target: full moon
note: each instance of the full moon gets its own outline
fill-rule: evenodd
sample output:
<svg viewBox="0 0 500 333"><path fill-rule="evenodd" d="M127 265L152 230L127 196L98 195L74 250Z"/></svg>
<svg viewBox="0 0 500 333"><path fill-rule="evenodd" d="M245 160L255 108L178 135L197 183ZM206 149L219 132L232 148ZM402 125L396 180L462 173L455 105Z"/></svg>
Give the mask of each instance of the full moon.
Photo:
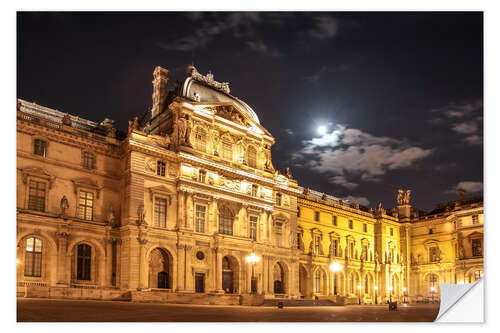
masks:
<svg viewBox="0 0 500 333"><path fill-rule="evenodd" d="M328 129L324 126L319 126L317 129L318 133L321 135L322 135L326 134L327 130Z"/></svg>

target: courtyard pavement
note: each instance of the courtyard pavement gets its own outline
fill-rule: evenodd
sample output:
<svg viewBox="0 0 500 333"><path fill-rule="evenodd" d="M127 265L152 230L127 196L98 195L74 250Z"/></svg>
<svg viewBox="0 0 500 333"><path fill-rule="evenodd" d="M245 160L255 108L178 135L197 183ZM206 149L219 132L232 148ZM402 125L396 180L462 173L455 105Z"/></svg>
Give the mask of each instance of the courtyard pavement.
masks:
<svg viewBox="0 0 500 333"><path fill-rule="evenodd" d="M41 299L17 298L17 322L24 322L433 322L439 311L439 304L417 304L406 307L398 306L398 311L388 311L388 305L313 306L303 307L286 307L282 309L270 307L227 306L142 303L111 301L71 300Z"/></svg>

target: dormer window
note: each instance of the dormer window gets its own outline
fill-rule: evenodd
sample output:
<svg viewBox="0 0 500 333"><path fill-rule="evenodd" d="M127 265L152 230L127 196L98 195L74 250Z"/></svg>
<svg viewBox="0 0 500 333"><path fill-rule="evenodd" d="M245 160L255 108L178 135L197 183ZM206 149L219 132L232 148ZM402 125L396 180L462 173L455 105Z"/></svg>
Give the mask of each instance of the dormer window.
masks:
<svg viewBox="0 0 500 333"><path fill-rule="evenodd" d="M47 145L46 141L39 139L35 139L34 142L34 154L38 155L42 157L46 157L46 149Z"/></svg>
<svg viewBox="0 0 500 333"><path fill-rule="evenodd" d="M251 168L256 168L257 154L256 150L253 146L249 146L247 152L247 160L248 166L253 167Z"/></svg>
<svg viewBox="0 0 500 333"><path fill-rule="evenodd" d="M162 161L157 161L157 175L160 176L165 176L165 173L166 163Z"/></svg>
<svg viewBox="0 0 500 333"><path fill-rule="evenodd" d="M258 186L254 184L252 184L251 187L251 195L255 197L258 195Z"/></svg>
<svg viewBox="0 0 500 333"><path fill-rule="evenodd" d="M206 146L207 136L206 132L203 128L199 127L197 127L194 132L194 145L195 149L204 153L206 152Z"/></svg>

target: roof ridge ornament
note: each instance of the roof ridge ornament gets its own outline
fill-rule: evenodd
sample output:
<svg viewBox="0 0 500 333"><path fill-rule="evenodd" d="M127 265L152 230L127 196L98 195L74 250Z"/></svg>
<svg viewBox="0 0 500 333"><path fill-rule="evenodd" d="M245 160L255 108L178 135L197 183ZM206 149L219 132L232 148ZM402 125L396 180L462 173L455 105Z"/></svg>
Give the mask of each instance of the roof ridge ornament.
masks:
<svg viewBox="0 0 500 333"><path fill-rule="evenodd" d="M210 71L208 74L204 75L200 74L194 66L195 65L189 65L187 69L187 74L192 78L197 81L204 83L208 85L224 92L228 94L230 93L229 82L219 82L214 80L214 76Z"/></svg>

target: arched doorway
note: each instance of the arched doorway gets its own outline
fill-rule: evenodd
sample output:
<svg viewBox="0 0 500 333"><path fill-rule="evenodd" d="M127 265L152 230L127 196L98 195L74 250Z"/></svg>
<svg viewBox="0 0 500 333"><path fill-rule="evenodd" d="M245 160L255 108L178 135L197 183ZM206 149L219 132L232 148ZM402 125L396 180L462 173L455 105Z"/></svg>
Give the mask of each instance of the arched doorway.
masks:
<svg viewBox="0 0 500 333"><path fill-rule="evenodd" d="M358 287L360 284L359 277L357 273L356 272L352 272L350 273L348 282L349 288L348 292L353 296L359 296L359 293L360 291Z"/></svg>
<svg viewBox="0 0 500 333"><path fill-rule="evenodd" d="M326 274L323 269L319 268L315 271L314 276L314 292L315 294L326 295L327 293L326 278Z"/></svg>
<svg viewBox="0 0 500 333"><path fill-rule="evenodd" d="M301 294L303 297L307 295L308 295L308 283L307 272L303 265L299 265L299 290Z"/></svg>
<svg viewBox="0 0 500 333"><path fill-rule="evenodd" d="M234 265L232 265L231 261L226 255L222 260L222 289L223 289L225 293L233 293L234 291L234 279L235 275L234 270Z"/></svg>
<svg viewBox="0 0 500 333"><path fill-rule="evenodd" d="M171 257L168 251L158 248L153 249L148 257L150 257L149 264L149 288L171 289L171 280L172 276L171 271Z"/></svg>
<svg viewBox="0 0 500 333"><path fill-rule="evenodd" d="M392 277L391 285L392 289L391 293L393 294L391 295L397 299L399 298L400 290L399 279L397 274L394 274Z"/></svg>
<svg viewBox="0 0 500 333"><path fill-rule="evenodd" d="M285 286L284 271L282 266L279 262L274 265L273 274L273 278L274 294L284 294L285 292Z"/></svg>

